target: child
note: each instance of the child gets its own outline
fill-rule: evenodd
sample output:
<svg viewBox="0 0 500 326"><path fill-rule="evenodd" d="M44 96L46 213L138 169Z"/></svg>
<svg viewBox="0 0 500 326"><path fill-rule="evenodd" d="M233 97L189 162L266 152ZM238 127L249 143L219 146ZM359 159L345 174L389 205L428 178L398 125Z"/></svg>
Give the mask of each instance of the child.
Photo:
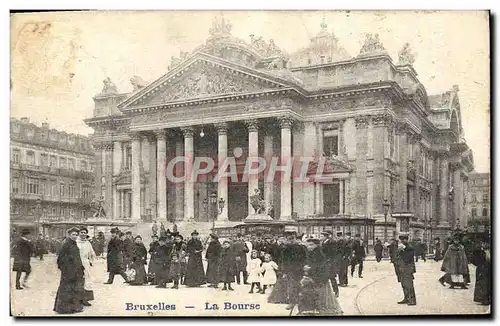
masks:
<svg viewBox="0 0 500 326"><path fill-rule="evenodd" d="M271 255L267 254L264 257L264 262L263 262L261 267L261 271L263 275L261 279L262 290L258 292L264 295L266 289L268 285L270 286L275 284L277 279L276 272L275 272L278 268L277 264L273 261L271 259Z"/></svg>
<svg viewBox="0 0 500 326"><path fill-rule="evenodd" d="M171 289L178 289L180 277L181 275L181 266L178 255L174 253L172 256L172 259L170 265L169 275L169 279L173 280L174 285Z"/></svg>
<svg viewBox="0 0 500 326"><path fill-rule="evenodd" d="M260 281L262 277L261 272L261 265L262 261L261 260L258 256L258 252L254 249L251 254L251 258L248 265L249 267L249 271L248 282L251 283L251 288L249 292L249 293L253 293L254 287L257 286L258 293L260 293L261 289L260 285Z"/></svg>
<svg viewBox="0 0 500 326"><path fill-rule="evenodd" d="M234 282L236 273L236 258L233 250L231 250L229 241L225 240L223 243L223 248L221 252L220 264L219 269L221 280L224 284L222 290L224 291L228 290L233 291L235 290L231 287L231 283Z"/></svg>

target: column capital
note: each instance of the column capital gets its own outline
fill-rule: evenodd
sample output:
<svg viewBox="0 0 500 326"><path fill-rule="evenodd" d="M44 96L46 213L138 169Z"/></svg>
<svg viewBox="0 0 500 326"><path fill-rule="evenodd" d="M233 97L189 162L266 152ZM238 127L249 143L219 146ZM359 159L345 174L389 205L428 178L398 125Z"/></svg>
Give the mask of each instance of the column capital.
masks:
<svg viewBox="0 0 500 326"><path fill-rule="evenodd" d="M94 149L97 150L111 151L112 150L114 146L114 142L110 141L111 142L103 142L95 143L93 146Z"/></svg>
<svg viewBox="0 0 500 326"><path fill-rule="evenodd" d="M389 114L385 113L387 114L376 115L372 117L372 122L373 126L380 127L386 126L390 126L394 125L393 117Z"/></svg>
<svg viewBox="0 0 500 326"><path fill-rule="evenodd" d="M132 141L137 140L141 140L143 136L140 132L131 132L130 134L129 132L129 137L130 137Z"/></svg>
<svg viewBox="0 0 500 326"><path fill-rule="evenodd" d="M369 116L363 115L365 116L359 116L355 117L355 121L356 129L366 129L370 123L371 119L371 117Z"/></svg>
<svg viewBox="0 0 500 326"><path fill-rule="evenodd" d="M294 119L291 117L287 115L283 115L285 116L278 117L278 121L281 129L291 129L293 122L294 124Z"/></svg>
<svg viewBox="0 0 500 326"><path fill-rule="evenodd" d="M258 131L259 126L258 124L258 120L256 119L248 119L250 120L245 120L245 122L244 122L247 127L249 132L254 132Z"/></svg>
<svg viewBox="0 0 500 326"><path fill-rule="evenodd" d="M166 130L162 129L160 130L156 130L153 132L155 137L156 137L156 140L166 140L167 136L167 134Z"/></svg>
<svg viewBox="0 0 500 326"><path fill-rule="evenodd" d="M181 132L182 132L185 138L193 138L194 134L194 128L192 127L183 127L182 129L181 127Z"/></svg>
<svg viewBox="0 0 500 326"><path fill-rule="evenodd" d="M409 136L410 143L415 144L421 141L422 137L421 134L413 133Z"/></svg>
<svg viewBox="0 0 500 326"><path fill-rule="evenodd" d="M214 123L215 128L216 128L219 135L227 135L228 126L229 125L225 122Z"/></svg>

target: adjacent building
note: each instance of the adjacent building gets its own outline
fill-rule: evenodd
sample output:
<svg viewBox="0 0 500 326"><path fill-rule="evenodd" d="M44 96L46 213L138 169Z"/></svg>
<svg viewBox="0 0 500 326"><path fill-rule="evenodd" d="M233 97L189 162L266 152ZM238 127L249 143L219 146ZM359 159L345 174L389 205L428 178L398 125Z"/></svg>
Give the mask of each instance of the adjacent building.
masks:
<svg viewBox="0 0 500 326"><path fill-rule="evenodd" d="M11 183L10 200L10 220L13 228L21 227L30 229L36 233L37 226L42 233L42 225L48 225L52 222L63 221L81 221L91 216L90 204L94 191L94 152L91 141L88 137L68 133L50 128L48 123L43 123L40 127L30 122L28 118L11 119L10 124L11 129L10 166Z"/></svg>
<svg viewBox="0 0 500 326"><path fill-rule="evenodd" d="M370 245L377 238L390 238L396 235L396 215L410 216L410 227L413 237L427 238L446 235L451 229L466 224L465 198L468 173L473 170L473 156L464 138L458 87L450 85L450 91L430 96L413 67L414 57L408 44L401 49L397 63L389 56L378 35L368 35L358 55L350 56L323 22L317 35L298 52L287 55L271 40L267 42L253 34L248 42L231 35L231 27L221 16L214 19L207 41L190 53L181 52L181 58L173 59L164 76L149 84L137 77L132 78L133 93L120 93L109 78L105 80L102 92L94 97L95 104L94 115L85 122L96 131L93 137L96 150L96 189L105 196L108 211L113 218L135 221L170 218L180 222L208 222L214 217L220 225L241 221L254 212L248 200L259 188L275 220L298 223L299 233L318 234L326 228L335 232L361 233ZM322 173L313 167L307 171L308 182L295 182L292 176L268 182L263 178L241 178L246 158L258 156L265 158L278 157L283 160L307 158L312 167L328 162ZM237 161L237 179L223 178L214 183L218 164L206 175L193 181L173 182L167 176L167 167L173 158L180 157L214 157L218 163L232 157ZM207 211L206 205L217 205L213 197L221 199L226 204Z"/></svg>
<svg viewBox="0 0 500 326"><path fill-rule="evenodd" d="M479 228L482 225L490 225L491 221L491 200L490 173L478 173L474 172L469 174L467 204L467 225L474 230L475 227Z"/></svg>

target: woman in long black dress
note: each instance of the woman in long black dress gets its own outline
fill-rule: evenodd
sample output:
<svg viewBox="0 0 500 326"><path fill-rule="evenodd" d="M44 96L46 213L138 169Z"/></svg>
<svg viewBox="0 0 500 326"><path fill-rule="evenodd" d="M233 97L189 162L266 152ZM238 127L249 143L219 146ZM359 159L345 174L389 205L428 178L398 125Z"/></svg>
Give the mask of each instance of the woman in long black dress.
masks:
<svg viewBox="0 0 500 326"><path fill-rule="evenodd" d="M134 240L135 242L132 249L132 261L131 268L135 270L135 279L132 281L130 281L130 285L142 285L147 283L147 276L146 272L145 267L147 260L147 250L142 241L142 237L138 235Z"/></svg>
<svg viewBox="0 0 500 326"><path fill-rule="evenodd" d="M220 280L219 274L218 272L220 260L220 256L222 247L217 236L211 233L210 238L210 242L207 249L205 257L208 261L208 265L206 274L207 278L207 283L210 283L209 287L217 288Z"/></svg>
<svg viewBox="0 0 500 326"><path fill-rule="evenodd" d="M186 273L185 280L185 285L189 287L198 287L206 283L205 275L202 260L202 256L203 246L202 242L198 238L198 233L196 230L191 233L192 239L188 241L186 248L186 252L188 256L188 260Z"/></svg>
<svg viewBox="0 0 500 326"><path fill-rule="evenodd" d="M67 231L68 237L63 243L57 259L57 263L58 267L61 271L61 278L55 301L54 311L61 314L69 314L83 311L82 301L84 297L84 268L81 259L79 250L76 241L78 237L79 231L77 228L72 228Z"/></svg>
<svg viewBox="0 0 500 326"><path fill-rule="evenodd" d="M483 305L491 305L491 256L489 243L483 242L480 248L476 249L471 256L471 263L476 266L476 279L474 291L474 301Z"/></svg>

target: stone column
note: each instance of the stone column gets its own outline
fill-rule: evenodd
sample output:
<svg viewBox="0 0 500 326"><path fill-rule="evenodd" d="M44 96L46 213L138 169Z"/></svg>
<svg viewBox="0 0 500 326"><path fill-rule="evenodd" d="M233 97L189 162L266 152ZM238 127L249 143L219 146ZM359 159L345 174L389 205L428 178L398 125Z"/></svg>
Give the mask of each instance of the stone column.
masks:
<svg viewBox="0 0 500 326"><path fill-rule="evenodd" d="M124 219L125 217L125 206L124 193L121 189L119 192L120 207L119 210L119 215L120 219Z"/></svg>
<svg viewBox="0 0 500 326"><path fill-rule="evenodd" d="M215 125L217 129L218 133L218 168L221 168L227 158L228 145L227 132L227 123L219 123ZM228 221L228 182L227 177L221 176L218 182L218 202L222 198L225 203L221 214L218 214L218 220L223 221ZM218 204L217 205L217 209L219 209Z"/></svg>
<svg viewBox="0 0 500 326"><path fill-rule="evenodd" d="M258 121L255 119L244 121L248 129L248 158L252 158L256 161L258 157ZM248 175L248 211L249 215L255 213L251 203L250 197L254 194L255 189L258 189L258 175Z"/></svg>
<svg viewBox="0 0 500 326"><path fill-rule="evenodd" d="M414 207L415 215L419 221L424 218L421 214L422 210L421 203L419 175L420 175L421 156L421 146L420 141L422 137L418 134L414 134L412 138L412 144L414 144L414 165L416 173L415 183L414 190Z"/></svg>
<svg viewBox="0 0 500 326"><path fill-rule="evenodd" d="M184 218L184 185L181 183L175 183L175 217L176 221L183 220ZM183 141L177 141L175 145L175 157L183 157ZM184 168L183 164L177 164L175 171L179 171L179 173L176 173L176 177L181 177L184 173Z"/></svg>
<svg viewBox="0 0 500 326"><path fill-rule="evenodd" d="M344 213L345 214L350 215L352 214L351 210L350 197L350 181L351 180L348 179L344 180L344 191L345 195L344 197L345 203L344 208L345 206Z"/></svg>
<svg viewBox="0 0 500 326"><path fill-rule="evenodd" d="M339 215L344 215L344 180L340 180L339 185Z"/></svg>
<svg viewBox="0 0 500 326"><path fill-rule="evenodd" d="M284 166L288 163L293 159L292 155L291 132L292 119L288 117L283 117L279 119L281 131L281 165ZM280 208L281 215L280 219L285 220L291 220L292 214L291 182L291 174L282 173L283 177L281 180L281 192L280 190L281 197Z"/></svg>
<svg viewBox="0 0 500 326"><path fill-rule="evenodd" d="M274 151L273 148L273 136L271 135L265 135L264 140L264 155L266 162L266 163L269 167L269 165L273 156ZM267 205L273 203L273 181L271 182L266 182L267 176L266 177L264 181L264 200Z"/></svg>
<svg viewBox="0 0 500 326"><path fill-rule="evenodd" d="M185 128L181 128L184 136L184 154L187 160L185 164L185 171L184 194L184 213L185 219L192 221L194 220L194 182L192 176L192 166L194 158L194 129L189 127Z"/></svg>
<svg viewBox="0 0 500 326"><path fill-rule="evenodd" d="M407 129L405 124L399 124L397 127L397 133L399 149L399 188L398 192L397 199L398 206L400 211L405 212L408 210L407 207L408 200L407 195L407 182L408 160L408 147ZM391 208L392 211L397 211L393 208Z"/></svg>
<svg viewBox="0 0 500 326"><path fill-rule="evenodd" d="M315 214L318 215L322 213L321 198L321 183L317 181L316 180L315 187Z"/></svg>
<svg viewBox="0 0 500 326"><path fill-rule="evenodd" d="M139 221L141 218L141 182L140 178L141 152L141 137L139 133L135 133L131 135L132 143L132 169L131 178L132 196L131 209L132 207L131 216L132 221Z"/></svg>
<svg viewBox="0 0 500 326"><path fill-rule="evenodd" d="M105 200L104 205L107 216L113 218L115 214L113 210L114 208L114 204L113 169L113 143L107 143L104 147L104 163L105 161L104 168L105 168L104 173L105 181L104 196Z"/></svg>
<svg viewBox="0 0 500 326"><path fill-rule="evenodd" d="M121 153L122 149L122 145L121 141L115 141L113 144L113 175L118 175L121 170L122 158ZM113 183L113 211L112 218L115 219L120 218L120 196L116 184Z"/></svg>
<svg viewBox="0 0 500 326"><path fill-rule="evenodd" d="M461 194L463 190L461 187L460 164L454 164L453 177L454 196L453 201L453 208L454 214L451 215L453 219L452 224L455 228L461 225L461 211L462 205L461 198ZM458 223L457 221L458 218Z"/></svg>
<svg viewBox="0 0 500 326"><path fill-rule="evenodd" d="M449 225L448 216L448 203L449 199L448 195L449 189L448 177L449 171L448 158L446 154L442 154L440 158L440 176L441 174L440 183L440 210L439 225L445 225L445 226Z"/></svg>
<svg viewBox="0 0 500 326"><path fill-rule="evenodd" d="M157 211L158 207L157 202L158 201L157 196L157 144L156 145L157 140L154 135L148 135L149 147L149 177L148 202L146 205L151 209L152 219L156 220L158 216Z"/></svg>
<svg viewBox="0 0 500 326"><path fill-rule="evenodd" d="M167 193L166 170L167 157L166 148L166 135L165 130L162 130L155 132L156 136L157 144L156 143L157 151L157 156L156 154L157 162L157 186L157 215L158 219L165 221L167 217Z"/></svg>

